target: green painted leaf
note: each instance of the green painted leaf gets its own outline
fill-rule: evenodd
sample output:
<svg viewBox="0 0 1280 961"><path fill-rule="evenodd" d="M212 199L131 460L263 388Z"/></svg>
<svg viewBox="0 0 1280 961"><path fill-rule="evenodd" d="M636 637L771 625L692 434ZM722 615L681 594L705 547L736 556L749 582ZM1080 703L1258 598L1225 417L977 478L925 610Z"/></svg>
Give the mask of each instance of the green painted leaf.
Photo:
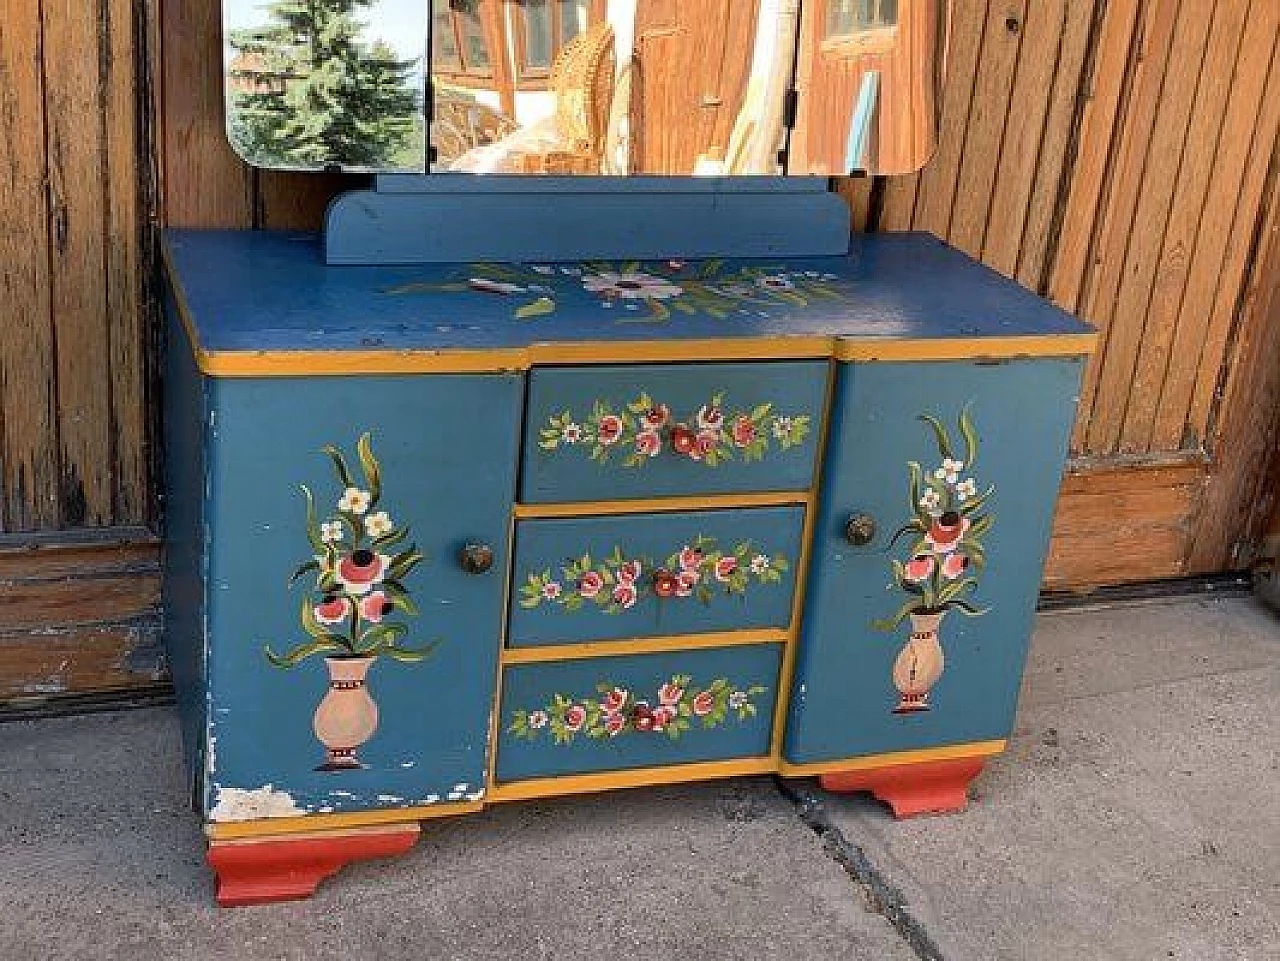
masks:
<svg viewBox="0 0 1280 961"><path fill-rule="evenodd" d="M929 425L933 430L939 451L944 458L954 459L954 452L946 427L935 417L928 414L920 414L917 419Z"/></svg>
<svg viewBox="0 0 1280 961"><path fill-rule="evenodd" d="M326 551L327 547L322 538L319 525L317 521L314 500L311 490L305 485L300 485L306 501L307 526L308 538L313 550L322 552Z"/></svg>
<svg viewBox="0 0 1280 961"><path fill-rule="evenodd" d="M322 569L318 561L313 559L296 568L289 578L288 585L291 588L301 577L310 572L318 572Z"/></svg>
<svg viewBox="0 0 1280 961"><path fill-rule="evenodd" d="M513 312L516 320L525 320L554 313L557 306L555 301L548 297L544 296L519 307Z"/></svg>
<svg viewBox="0 0 1280 961"><path fill-rule="evenodd" d="M345 459L341 452L334 445L325 445L322 449L331 459L339 480L344 489L356 486L353 481Z"/></svg>
<svg viewBox="0 0 1280 961"><path fill-rule="evenodd" d="M959 429L965 441L966 447L965 463L967 467L971 468L978 455L978 446L979 442L977 432L969 413L969 405L966 405L959 417Z"/></svg>
<svg viewBox="0 0 1280 961"><path fill-rule="evenodd" d="M357 452L366 477L373 505L379 501L381 493L381 476L379 463L372 452L370 432L366 432L361 435L357 445Z"/></svg>
<svg viewBox="0 0 1280 961"><path fill-rule="evenodd" d="M275 654L269 645L264 647L264 652L269 661L275 666L281 668L292 668L302 661L311 656L324 653L339 652L345 649L342 645L330 639L318 638L312 641L300 644L281 655Z"/></svg>

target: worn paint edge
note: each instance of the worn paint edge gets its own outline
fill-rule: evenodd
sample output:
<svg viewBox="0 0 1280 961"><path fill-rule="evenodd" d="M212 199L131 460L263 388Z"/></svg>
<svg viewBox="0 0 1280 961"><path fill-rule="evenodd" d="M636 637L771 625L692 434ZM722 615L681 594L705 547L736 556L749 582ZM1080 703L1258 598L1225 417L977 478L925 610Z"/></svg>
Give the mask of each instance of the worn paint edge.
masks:
<svg viewBox="0 0 1280 961"><path fill-rule="evenodd" d="M481 801L362 811L260 819L251 821L206 823L205 832L207 837L215 841L258 838L344 828L371 827L397 824L478 812L485 806Z"/></svg>
<svg viewBox="0 0 1280 961"><path fill-rule="evenodd" d="M785 777L817 775L821 774L875 769L890 766L931 761L993 756L1003 752L1008 744L1006 739L992 740L863 756L818 762L793 764L785 761L780 762L777 769L779 774Z"/></svg>
<svg viewBox="0 0 1280 961"><path fill-rule="evenodd" d="M773 773L777 766L771 756L715 761L528 779L492 786L487 796L488 801L496 803L545 797L597 792L621 788L654 786L743 775Z"/></svg>
<svg viewBox="0 0 1280 961"><path fill-rule="evenodd" d="M636 654L647 654L769 644L787 644L793 636L789 629L760 629L659 637L577 642L562 644L504 648L501 657L503 665L529 664Z"/></svg>
<svg viewBox="0 0 1280 961"><path fill-rule="evenodd" d="M695 511L721 509L802 505L808 503L809 495L807 491L771 492L692 496L676 496L641 499L544 503L519 503L514 506L514 515L518 520L554 518L573 518L585 516L632 514L672 511Z"/></svg>
<svg viewBox="0 0 1280 961"><path fill-rule="evenodd" d="M283 839L294 840L327 839L342 837L355 837L378 836L389 834L397 835L411 833L420 834L421 826L416 820L401 824L389 824L326 829L320 828L312 830L290 832L285 835L266 835L246 837L210 837L210 846L219 846L245 845Z"/></svg>

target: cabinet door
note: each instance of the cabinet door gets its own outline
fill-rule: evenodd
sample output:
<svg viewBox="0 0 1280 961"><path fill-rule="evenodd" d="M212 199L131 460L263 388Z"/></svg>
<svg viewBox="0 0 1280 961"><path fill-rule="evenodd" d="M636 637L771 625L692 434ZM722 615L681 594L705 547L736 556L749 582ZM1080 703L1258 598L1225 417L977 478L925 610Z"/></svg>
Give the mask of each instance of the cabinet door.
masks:
<svg viewBox="0 0 1280 961"><path fill-rule="evenodd" d="M210 425L207 595L211 700L206 810L214 821L469 801L482 794L487 769L489 720L496 682L523 383L519 375L441 376L230 379L213 382L214 419ZM495 560L487 572L469 574L459 563L459 550L470 541L491 545Z"/></svg>
<svg viewBox="0 0 1280 961"><path fill-rule="evenodd" d="M791 763L805 763L1005 737L1010 731L1079 383L1080 359L972 362L841 365L814 543L801 649L793 684L785 754ZM851 518L863 518L866 522L847 531Z"/></svg>

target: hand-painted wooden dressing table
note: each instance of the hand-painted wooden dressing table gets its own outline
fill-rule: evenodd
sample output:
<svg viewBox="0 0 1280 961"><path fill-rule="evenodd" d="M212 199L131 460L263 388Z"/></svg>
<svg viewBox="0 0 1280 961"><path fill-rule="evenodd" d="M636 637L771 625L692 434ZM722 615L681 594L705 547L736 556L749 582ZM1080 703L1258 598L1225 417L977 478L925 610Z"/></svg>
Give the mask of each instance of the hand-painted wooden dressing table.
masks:
<svg viewBox="0 0 1280 961"><path fill-rule="evenodd" d="M171 230L167 235L167 628L194 785L224 905L303 897L346 862L407 850L425 818L472 812L492 802L751 773L816 774L833 790L873 790L901 815L962 807L967 783L1009 734L1089 328L929 236L849 236L846 209L821 181L633 181L626 188L545 182L515 189L499 178L471 188L348 194L330 212L329 234ZM372 247L379 266L352 263Z"/></svg>

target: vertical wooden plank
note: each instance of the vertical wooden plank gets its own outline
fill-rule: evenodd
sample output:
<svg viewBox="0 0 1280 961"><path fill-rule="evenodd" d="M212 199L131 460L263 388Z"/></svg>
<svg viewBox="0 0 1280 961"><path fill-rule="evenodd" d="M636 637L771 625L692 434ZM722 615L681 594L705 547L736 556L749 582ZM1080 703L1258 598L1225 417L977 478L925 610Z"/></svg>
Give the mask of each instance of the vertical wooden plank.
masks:
<svg viewBox="0 0 1280 961"><path fill-rule="evenodd" d="M50 316L49 243L45 179L43 85L41 62L42 28L39 0L9 0L0 21L0 179L0 302L7 320L0 324L0 531L21 531L55 527L59 520L57 497L57 438L53 336Z"/></svg>
<svg viewBox="0 0 1280 961"><path fill-rule="evenodd" d="M1162 388L1151 443L1156 450L1198 446L1204 440L1203 421L1189 422L1189 413L1203 355L1210 355L1209 367L1218 368L1223 334L1211 335L1210 323L1218 280L1222 273L1238 201L1250 191L1246 173L1253 136L1247 132L1267 123L1260 115L1280 19L1280 5L1267 0L1253 0L1226 101L1222 136L1215 159L1204 211L1199 222L1187 289L1179 312L1169 366ZM1254 191L1261 188L1255 172Z"/></svg>
<svg viewBox="0 0 1280 961"><path fill-rule="evenodd" d="M1105 185L1112 166L1112 146L1117 134L1117 122L1139 9L1144 0L1107 0L1079 127L1079 154L1073 170L1060 233L1060 241L1052 259L1048 288L1051 299L1066 310L1074 312L1078 305Z"/></svg>
<svg viewBox="0 0 1280 961"><path fill-rule="evenodd" d="M145 524L150 518L148 427L149 339L143 246L149 202L142 185L150 179L151 162L145 137L139 137L139 109L151 96L144 77L135 67L145 53L145 21L140 0L109 0L103 26L105 33L105 142L107 177L105 284L109 344L110 416L108 424L114 471L112 515L114 524Z"/></svg>
<svg viewBox="0 0 1280 961"><path fill-rule="evenodd" d="M904 231L911 230L922 173L915 173L910 175L896 176L886 178L883 200L877 229L891 231Z"/></svg>
<svg viewBox="0 0 1280 961"><path fill-rule="evenodd" d="M43 0L46 136L52 220L51 297L55 343L60 457L59 495L62 526L75 527L109 524L112 518L111 451L108 427L110 407L105 287L107 283L104 244L106 169L104 152L101 59L103 0L95 0L86 11L83 0Z"/></svg>
<svg viewBox="0 0 1280 961"><path fill-rule="evenodd" d="M1215 458L1239 457L1242 453L1217 445L1209 436L1211 415L1219 398L1220 372L1231 371L1233 364L1228 347L1242 292L1250 271L1260 259L1256 249L1258 214L1269 189L1268 180L1277 147L1277 130L1280 125L1280 51L1274 51L1266 89L1262 99L1262 111L1253 132L1249 156L1213 300L1205 346L1200 357L1188 420L1189 427L1197 436L1206 437L1206 444ZM1270 209L1274 212L1276 200L1272 197Z"/></svg>
<svg viewBox="0 0 1280 961"><path fill-rule="evenodd" d="M1249 4L1248 0L1221 0L1214 9L1176 181L1170 184L1172 203L1154 274L1151 297L1147 310L1118 447L1124 453L1179 449L1181 438L1162 448L1154 446L1153 426L1162 395L1161 389L1169 363L1179 315L1209 185L1214 173L1232 77Z"/></svg>
<svg viewBox="0 0 1280 961"><path fill-rule="evenodd" d="M164 0L161 11L164 51L162 63L164 143L162 153L164 193L162 200L164 221L172 226L243 227L252 225L254 205L252 170L232 152L225 135L222 70L221 11L219 0Z"/></svg>
<svg viewBox="0 0 1280 961"><path fill-rule="evenodd" d="M1269 148L1258 151L1268 157L1269 174L1265 200L1256 230L1250 232L1257 255L1244 292L1234 344L1226 363L1221 406L1212 444L1216 456L1202 508L1196 521L1187 567L1194 573L1236 568L1247 562L1245 549L1260 532L1268 516L1264 494L1268 481L1266 473L1280 430L1280 206L1280 158L1273 132Z"/></svg>
<svg viewBox="0 0 1280 961"><path fill-rule="evenodd" d="M1097 232L1093 262L1089 265L1085 289L1076 309L1099 328L1103 347L1091 357L1080 400L1080 413L1073 436L1072 450L1091 455L1095 450L1088 445L1088 430L1099 389L1100 373L1105 369L1109 342L1110 324L1123 275L1153 129L1180 0L1151 0L1144 10L1126 108L1121 115L1118 144L1109 177L1109 186ZM1108 396L1101 402L1105 405L1113 400Z"/></svg>
<svg viewBox="0 0 1280 961"><path fill-rule="evenodd" d="M940 237L947 237L972 101L984 26L989 0L955 0L951 21L951 32L947 52L947 75L944 88L939 145L931 162L921 173L913 220L916 229L929 231Z"/></svg>
<svg viewBox="0 0 1280 961"><path fill-rule="evenodd" d="M1074 159L1072 138L1073 122L1077 116L1086 58L1098 4L1071 2L1061 5L1054 70L1036 163L1019 239L1015 271L1016 279L1026 287L1041 293L1048 289L1046 271L1052 245L1058 238L1054 230L1055 218L1067 193L1066 175ZM1000 243L994 227L988 226L987 243ZM997 250L987 255L989 262L1000 256Z"/></svg>
<svg viewBox="0 0 1280 961"><path fill-rule="evenodd" d="M948 236L950 243L974 257L980 257L1007 125L1012 112L1010 93L1021 44L1027 5L1026 0L1006 0L989 6L965 138ZM1019 115L1014 117L1014 124L1022 126L1029 118Z"/></svg>
<svg viewBox="0 0 1280 961"><path fill-rule="evenodd" d="M1115 288L1115 301L1109 312L1108 337L1087 436L1086 449L1094 454L1146 452L1141 447L1120 448L1121 431L1133 384L1138 352L1147 327L1148 307L1186 143L1190 111L1205 51L1205 41L1216 4L1181 2L1169 52L1169 66L1160 82L1149 143L1145 150L1129 236L1113 272L1105 277ZM1148 87L1139 89L1139 106L1145 109ZM1105 301L1097 306L1105 311Z"/></svg>
<svg viewBox="0 0 1280 961"><path fill-rule="evenodd" d="M837 177L835 181L835 192L842 196L850 208L851 222L851 229L856 232L867 231L870 212L874 180L870 177Z"/></svg>
<svg viewBox="0 0 1280 961"><path fill-rule="evenodd" d="M258 186L256 224L265 229L282 229L315 231L321 228L325 211L330 201L341 192L371 185L373 179L367 175L336 173L299 173L263 170L258 172Z"/></svg>

